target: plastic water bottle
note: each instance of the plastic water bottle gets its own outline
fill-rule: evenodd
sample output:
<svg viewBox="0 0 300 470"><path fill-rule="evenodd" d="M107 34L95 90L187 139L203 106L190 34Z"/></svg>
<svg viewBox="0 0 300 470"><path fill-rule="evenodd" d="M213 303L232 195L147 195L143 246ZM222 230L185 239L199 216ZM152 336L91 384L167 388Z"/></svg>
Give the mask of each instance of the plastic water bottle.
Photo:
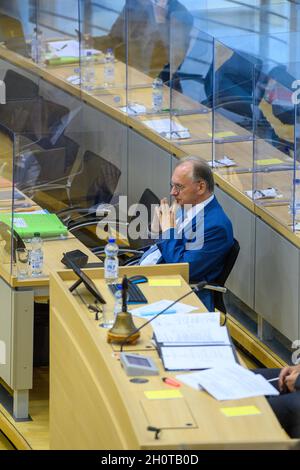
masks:
<svg viewBox="0 0 300 470"><path fill-rule="evenodd" d="M157 113L162 111L163 101L163 81L158 77L156 78L155 78L152 84L152 107L155 113L156 111Z"/></svg>
<svg viewBox="0 0 300 470"><path fill-rule="evenodd" d="M104 274L105 280L107 284L116 284L118 279L119 271L118 251L119 251L118 245L116 243L114 238L109 238L108 242L105 247L105 254L106 256L104 262Z"/></svg>
<svg viewBox="0 0 300 470"><path fill-rule="evenodd" d="M115 292L114 297L115 295L114 313L114 318L115 320L117 316L122 310L122 286L121 284L117 284L117 289Z"/></svg>
<svg viewBox="0 0 300 470"><path fill-rule="evenodd" d="M93 89L95 85L95 69L94 58L91 51L87 51L85 58L84 56L83 69L83 77L82 75L83 83L83 88L88 91Z"/></svg>
<svg viewBox="0 0 300 470"><path fill-rule="evenodd" d="M104 86L109 87L114 85L115 81L115 60L114 56L113 51L110 47L106 52L105 56L104 67Z"/></svg>
<svg viewBox="0 0 300 470"><path fill-rule="evenodd" d="M31 43L31 56L33 61L37 64L41 66L45 66L45 52L43 42L43 38L42 31L37 30L37 28L35 28Z"/></svg>
<svg viewBox="0 0 300 470"><path fill-rule="evenodd" d="M31 252L30 257L31 271L32 277L37 277L41 275L42 275L43 269L43 257L42 240L40 236L40 233L35 233L34 236L31 241Z"/></svg>

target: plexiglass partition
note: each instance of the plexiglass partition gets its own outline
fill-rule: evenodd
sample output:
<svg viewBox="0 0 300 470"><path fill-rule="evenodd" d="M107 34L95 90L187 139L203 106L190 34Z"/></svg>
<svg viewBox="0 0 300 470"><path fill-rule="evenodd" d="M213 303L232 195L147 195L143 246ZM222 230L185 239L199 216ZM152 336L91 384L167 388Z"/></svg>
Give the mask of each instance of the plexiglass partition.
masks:
<svg viewBox="0 0 300 470"><path fill-rule="evenodd" d="M222 176L250 198L258 206L262 208L278 222L290 230L298 232L297 217L296 186L298 182L297 146L298 142L298 119L297 80L300 71L298 61L285 61L289 57L296 57L294 46L299 39L299 33L280 33L273 36L247 35L240 38L238 48L234 47L236 43L235 38L222 38L222 42L215 40L215 110L214 114L215 130L214 136L217 138L219 113L218 100L226 88L231 92L229 107L225 98L222 113L230 126L236 126L235 133L245 136L236 147L239 164L230 171L221 170ZM223 72L218 78L218 50L229 52L229 57L223 65ZM235 145L222 143L221 153L233 151ZM218 140L215 138L215 158L218 158ZM279 49L281 61L277 62ZM220 80L221 93L217 87ZM236 106L233 114L232 104ZM264 46L269 42L269 47Z"/></svg>
<svg viewBox="0 0 300 470"><path fill-rule="evenodd" d="M99 0L92 2L81 0L67 0L63 2L38 0L25 3L19 21L24 31L14 35L24 39L24 56L30 56L42 70L34 68L31 76L20 67L17 73L30 79L17 86L13 75L6 78L12 89L29 90L25 102L22 95L12 104L7 104L10 113L0 113L2 125L21 136L21 152L25 167L31 167L30 174L16 168L18 190L25 192L39 206L52 210L79 207L81 211L97 202L106 202L110 198L93 187L87 189L90 199L79 196L91 174L104 173L106 162L116 168L116 182L104 190L113 198L120 194L131 194L133 200L138 199L137 183L127 169L134 165L136 169L145 166L144 158L132 156L139 150L137 131L162 147L166 152L202 156L224 180L286 227L296 231L295 211L297 171L298 103L290 105L291 83L298 78L297 63L298 21L291 21L293 11L298 14L298 8L288 2L250 2L233 6L231 2L200 2L196 6L190 1L175 2L144 0ZM154 175L146 180L147 187L157 187ZM259 192L272 188L266 197L258 197ZM171 174L171 165L167 164L166 182ZM36 160L43 168L38 177ZM1 13L13 15L8 7ZM48 170L45 161L55 163ZM29 152L22 146L25 141Z"/></svg>
<svg viewBox="0 0 300 470"><path fill-rule="evenodd" d="M13 195L14 191L13 182L13 158L15 137L13 132L8 129L4 126L0 125L1 148L0 153L0 172L0 183L1 181L0 190L0 218L2 214L7 214L11 215L13 210ZM11 271L11 264L13 248L12 243L12 222L5 223L0 220L0 257L3 268L9 275ZM2 103L0 106L4 106Z"/></svg>
<svg viewBox="0 0 300 470"><path fill-rule="evenodd" d="M257 77L256 89L260 90L260 98L256 104L256 124L255 132L256 136L254 152L254 196L259 204L277 220L294 231L300 230L298 224L299 210L297 198L299 174L298 140L299 136L299 101L297 91L298 85L297 78L300 72L299 63L295 62L277 64L264 62L264 69Z"/></svg>

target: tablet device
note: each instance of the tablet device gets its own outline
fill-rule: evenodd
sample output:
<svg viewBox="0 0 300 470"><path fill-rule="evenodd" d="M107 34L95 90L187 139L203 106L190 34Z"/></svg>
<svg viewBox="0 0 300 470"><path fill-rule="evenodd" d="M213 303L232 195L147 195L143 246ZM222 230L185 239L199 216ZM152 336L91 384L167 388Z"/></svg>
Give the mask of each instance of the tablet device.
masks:
<svg viewBox="0 0 300 470"><path fill-rule="evenodd" d="M92 280L69 258L65 255L65 257L66 265L72 269L83 283L87 289L95 298L97 300L102 304L106 304L106 302L102 296ZM71 292L79 285L77 281L73 286L71 286L69 290Z"/></svg>

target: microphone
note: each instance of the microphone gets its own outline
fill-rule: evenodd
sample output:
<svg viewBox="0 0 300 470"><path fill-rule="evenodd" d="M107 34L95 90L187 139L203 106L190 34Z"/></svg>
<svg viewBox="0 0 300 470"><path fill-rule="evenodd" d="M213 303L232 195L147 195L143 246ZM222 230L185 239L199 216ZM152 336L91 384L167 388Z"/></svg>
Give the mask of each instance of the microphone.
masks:
<svg viewBox="0 0 300 470"><path fill-rule="evenodd" d="M126 343L130 337L138 332L155 319L177 303L185 298L190 295L190 294L199 292L203 289L206 289L220 292L224 293L228 290L225 287L210 285L205 281L201 281L193 287L190 291L179 298L177 299L169 305L159 312L153 317L151 318L125 338L121 344L120 348L120 352L123 352L123 348ZM226 317L225 316L225 320L224 325L226 321Z"/></svg>

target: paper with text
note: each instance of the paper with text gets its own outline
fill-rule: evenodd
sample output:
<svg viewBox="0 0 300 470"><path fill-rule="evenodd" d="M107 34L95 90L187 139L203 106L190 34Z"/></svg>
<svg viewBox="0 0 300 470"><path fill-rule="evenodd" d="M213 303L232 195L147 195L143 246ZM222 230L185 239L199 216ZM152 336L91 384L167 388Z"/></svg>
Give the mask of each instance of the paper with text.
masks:
<svg viewBox="0 0 300 470"><path fill-rule="evenodd" d="M224 366L235 363L235 359L232 348L229 346L184 346L164 347L161 348L162 359L166 370L185 370L202 369L216 367L220 365Z"/></svg>
<svg viewBox="0 0 300 470"><path fill-rule="evenodd" d="M257 396L266 395L279 395L279 393L265 378L258 374L255 374L249 370L237 364L228 365L228 364L222 367L218 366L210 369L198 372L196 378L194 375L194 380L197 380L200 385L217 400L231 400Z"/></svg>

